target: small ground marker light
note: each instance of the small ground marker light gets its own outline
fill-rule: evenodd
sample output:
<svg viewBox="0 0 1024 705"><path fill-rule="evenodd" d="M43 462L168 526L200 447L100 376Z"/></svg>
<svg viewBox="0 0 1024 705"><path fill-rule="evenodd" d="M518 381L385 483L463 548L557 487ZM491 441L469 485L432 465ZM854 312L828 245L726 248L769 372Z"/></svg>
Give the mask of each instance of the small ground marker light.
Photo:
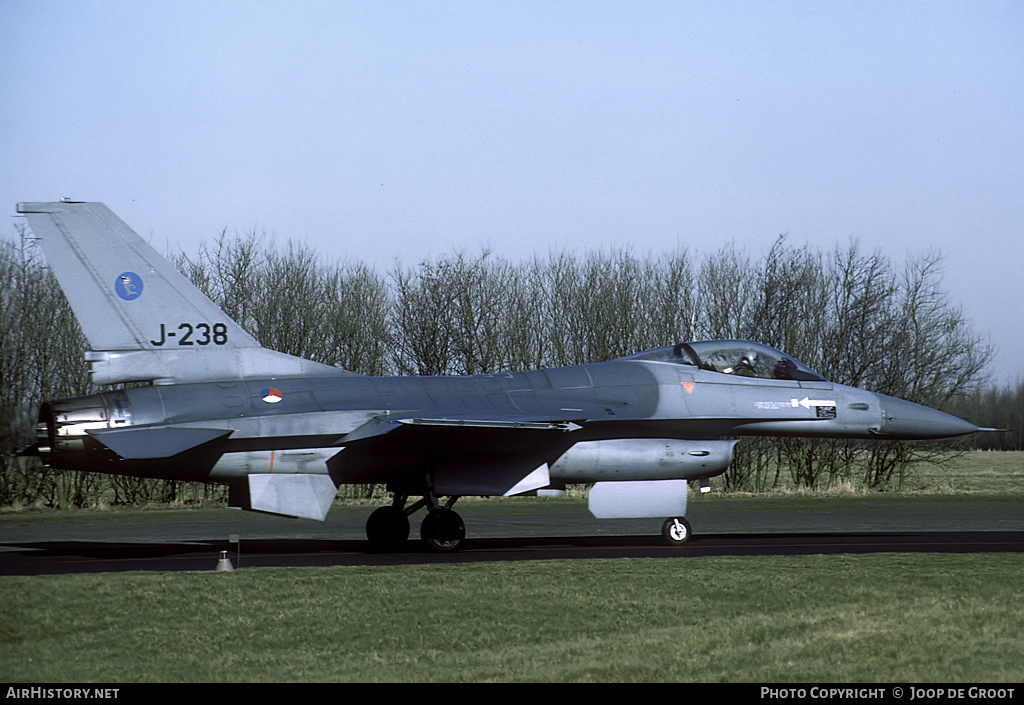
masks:
<svg viewBox="0 0 1024 705"><path fill-rule="evenodd" d="M234 569L226 551L221 551L219 560L216 568L216 572L233 571Z"/></svg>

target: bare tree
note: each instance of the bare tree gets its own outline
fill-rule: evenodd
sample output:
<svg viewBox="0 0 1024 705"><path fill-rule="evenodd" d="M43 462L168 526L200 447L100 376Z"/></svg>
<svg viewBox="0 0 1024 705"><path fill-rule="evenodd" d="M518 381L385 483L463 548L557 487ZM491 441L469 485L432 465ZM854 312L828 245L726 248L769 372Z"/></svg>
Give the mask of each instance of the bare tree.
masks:
<svg viewBox="0 0 1024 705"><path fill-rule="evenodd" d="M84 394L91 391L87 366L84 359L85 342L77 323L53 275L46 267L41 254L24 226L19 224L15 240L0 239L0 330L5 331L0 340L0 435L0 504L44 502L52 506L81 505L87 501L85 490L88 482L74 473L44 468L35 459L14 457L10 452L32 442L38 408L43 400Z"/></svg>

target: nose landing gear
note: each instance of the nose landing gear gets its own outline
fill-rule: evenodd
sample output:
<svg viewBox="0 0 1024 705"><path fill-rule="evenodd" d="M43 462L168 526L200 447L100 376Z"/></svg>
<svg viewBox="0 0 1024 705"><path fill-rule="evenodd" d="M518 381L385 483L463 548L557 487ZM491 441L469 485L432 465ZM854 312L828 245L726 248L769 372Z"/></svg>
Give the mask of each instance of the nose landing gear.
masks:
<svg viewBox="0 0 1024 705"><path fill-rule="evenodd" d="M662 536L666 543L673 546L681 546L687 543L690 539L692 535L692 530L688 521L683 517L672 517L665 520L662 526Z"/></svg>

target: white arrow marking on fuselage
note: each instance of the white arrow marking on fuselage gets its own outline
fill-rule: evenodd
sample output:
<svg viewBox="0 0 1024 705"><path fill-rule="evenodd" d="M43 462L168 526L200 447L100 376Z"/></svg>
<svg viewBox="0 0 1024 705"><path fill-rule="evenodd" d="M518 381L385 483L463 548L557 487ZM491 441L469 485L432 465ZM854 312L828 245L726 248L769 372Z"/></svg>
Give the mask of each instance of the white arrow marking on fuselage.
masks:
<svg viewBox="0 0 1024 705"><path fill-rule="evenodd" d="M825 406L836 406L836 402L833 400L811 400L806 397L803 400L791 399L791 403L792 407L802 406L808 409L812 406L818 407Z"/></svg>

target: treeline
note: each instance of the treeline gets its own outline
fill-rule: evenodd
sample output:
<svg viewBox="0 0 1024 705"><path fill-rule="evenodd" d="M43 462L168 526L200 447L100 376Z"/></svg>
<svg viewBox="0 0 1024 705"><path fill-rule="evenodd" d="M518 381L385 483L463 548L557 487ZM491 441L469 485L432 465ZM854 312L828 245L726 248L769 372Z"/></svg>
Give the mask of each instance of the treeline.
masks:
<svg viewBox="0 0 1024 705"><path fill-rule="evenodd" d="M397 263L385 274L361 264L327 262L312 249L292 242L280 249L255 232L234 239L224 232L194 254L174 257L179 268L229 315L270 348L370 375L471 374L597 362L685 339L749 338L789 352L831 380L958 412L981 424L987 393L982 383L992 352L941 288L940 257L932 252L898 264L878 253L863 253L856 243L826 251L793 246L781 236L765 255L753 255L732 245L699 256L684 249L656 255L638 255L628 250L555 255L514 263L488 252L472 255L456 253L409 267ZM53 278L26 231L0 245L2 304L0 448L31 444L36 410L43 399L90 393L83 338ZM884 489L901 480L912 463L943 456L948 445L788 439L746 439L724 481L729 488L761 490L784 484L813 487L840 482ZM5 454L0 481L0 503L89 504L98 492L119 501L151 501L209 492L176 484L48 471Z"/></svg>
<svg viewBox="0 0 1024 705"><path fill-rule="evenodd" d="M1011 450L1024 450L1024 377L1014 385L987 386L956 400L949 411L961 417L970 419L982 427L1000 429L1000 432L977 434L969 439L970 448L1004 451Z"/></svg>

